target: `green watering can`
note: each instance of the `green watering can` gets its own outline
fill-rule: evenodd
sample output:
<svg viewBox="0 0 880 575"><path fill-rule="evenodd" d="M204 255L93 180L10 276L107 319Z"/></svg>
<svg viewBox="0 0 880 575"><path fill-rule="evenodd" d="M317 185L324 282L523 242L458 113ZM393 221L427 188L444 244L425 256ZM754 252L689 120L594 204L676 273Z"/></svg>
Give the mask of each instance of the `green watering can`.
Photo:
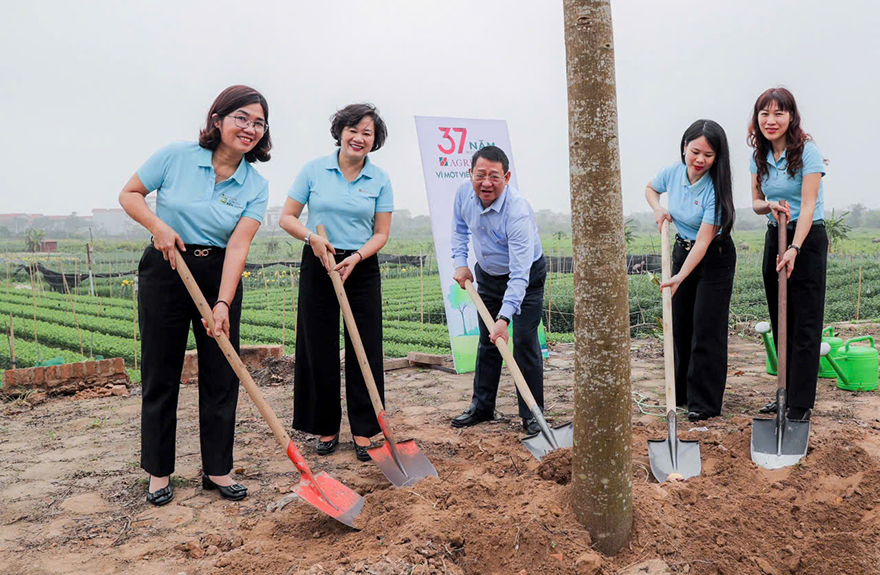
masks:
<svg viewBox="0 0 880 575"><path fill-rule="evenodd" d="M878 389L878 381L880 381L878 363L878 352L874 345L874 340L872 336L862 336L847 340L845 346L839 350L837 356L832 358L839 368L841 373L837 376L837 386L841 389L849 391L872 391ZM870 347L862 346L851 346L851 344L863 341L870 341Z"/></svg>
<svg viewBox="0 0 880 575"><path fill-rule="evenodd" d="M837 357L840 349L844 344L843 338L834 337L833 327L829 326L822 331L822 342L828 344L830 349L828 356L824 356L820 358L820 367L818 377L835 379L837 375L826 357ZM756 331L761 334L765 348L766 354L766 370L769 375L777 375L777 357L770 322L758 322L755 327Z"/></svg>

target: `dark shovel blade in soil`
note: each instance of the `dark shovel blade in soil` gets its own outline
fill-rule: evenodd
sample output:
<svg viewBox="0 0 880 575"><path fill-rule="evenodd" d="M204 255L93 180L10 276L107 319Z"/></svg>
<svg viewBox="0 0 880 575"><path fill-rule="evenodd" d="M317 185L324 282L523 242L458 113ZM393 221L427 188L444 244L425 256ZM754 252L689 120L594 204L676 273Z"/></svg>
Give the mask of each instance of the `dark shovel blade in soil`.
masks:
<svg viewBox="0 0 880 575"><path fill-rule="evenodd" d="M553 428L548 427L542 416L538 421L542 428L540 433L529 435L523 438L522 442L527 449L540 461L548 454L556 449L573 447L573 424L569 422Z"/></svg>
<svg viewBox="0 0 880 575"><path fill-rule="evenodd" d="M701 458L699 441L693 440L679 440L677 436L677 425L675 412L667 413L668 429L668 437L662 440L648 439L648 451L652 474L659 483L663 483L672 477L672 479L684 480L701 475Z"/></svg>
<svg viewBox="0 0 880 575"><path fill-rule="evenodd" d="M778 469L795 465L807 454L810 429L810 421L794 421L781 417L776 419L753 419L752 430L751 453L752 460L758 465L767 469Z"/></svg>
<svg viewBox="0 0 880 575"><path fill-rule="evenodd" d="M359 495L335 479L323 472L313 476L313 482L304 477L294 490L296 494L319 510L348 526L357 529L355 522L364 505L364 499Z"/></svg>
<svg viewBox="0 0 880 575"><path fill-rule="evenodd" d="M368 449L368 453L389 481L396 487L404 487L412 485L421 479L430 476L438 476L437 471L427 458L419 449L414 440L408 440L397 443L386 440L382 445Z"/></svg>

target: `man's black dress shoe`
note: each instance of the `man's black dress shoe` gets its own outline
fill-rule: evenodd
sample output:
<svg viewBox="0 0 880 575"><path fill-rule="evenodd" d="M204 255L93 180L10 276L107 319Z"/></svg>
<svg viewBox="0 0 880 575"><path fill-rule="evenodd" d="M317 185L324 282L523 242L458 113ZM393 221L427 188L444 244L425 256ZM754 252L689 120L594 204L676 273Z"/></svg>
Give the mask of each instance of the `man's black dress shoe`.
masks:
<svg viewBox="0 0 880 575"><path fill-rule="evenodd" d="M527 434L532 435L541 433L541 428L536 417L532 417L530 418L526 418L522 420L523 429L525 430Z"/></svg>
<svg viewBox="0 0 880 575"><path fill-rule="evenodd" d="M170 502L174 496L173 488L169 479L169 485L154 492L148 492L146 496L146 501L151 504L157 506L161 506Z"/></svg>
<svg viewBox="0 0 880 575"><path fill-rule="evenodd" d="M688 412L688 420L693 422L710 419L710 415L704 413L693 411Z"/></svg>
<svg viewBox="0 0 880 575"><path fill-rule="evenodd" d="M324 456L333 453L336 449L338 445L339 441L339 432L329 441L318 441L316 448L316 452L320 455Z"/></svg>
<svg viewBox="0 0 880 575"><path fill-rule="evenodd" d="M777 403L774 399L758 410L761 413L767 414L772 413L777 413L778 409Z"/></svg>
<svg viewBox="0 0 880 575"><path fill-rule="evenodd" d="M787 411L787 419L794 421L801 421L799 422L809 421L811 416L811 410L803 408L795 407L789 407Z"/></svg>
<svg viewBox="0 0 880 575"><path fill-rule="evenodd" d="M248 493L246 487L237 483L230 486L222 486L218 485L211 480L208 475L203 473L202 478L202 485L204 490L218 490L223 498L233 501L238 501L246 497Z"/></svg>
<svg viewBox="0 0 880 575"><path fill-rule="evenodd" d="M476 411L473 407L469 407L466 411L452 419L451 422L452 427L459 428L467 427L475 425L481 422L493 420L495 415L492 413L480 412Z"/></svg>
<svg viewBox="0 0 880 575"><path fill-rule="evenodd" d="M361 446L354 442L356 457L359 461L366 462L372 460L367 450L372 447L372 441L369 445L365 446Z"/></svg>

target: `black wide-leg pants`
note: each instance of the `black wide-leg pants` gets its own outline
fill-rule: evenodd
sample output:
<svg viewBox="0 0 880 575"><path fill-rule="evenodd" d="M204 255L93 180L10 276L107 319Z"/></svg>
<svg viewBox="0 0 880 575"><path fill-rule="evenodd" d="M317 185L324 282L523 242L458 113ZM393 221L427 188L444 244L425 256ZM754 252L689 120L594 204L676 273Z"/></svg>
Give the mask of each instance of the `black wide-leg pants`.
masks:
<svg viewBox="0 0 880 575"><path fill-rule="evenodd" d="M163 257L162 252L150 245L143 253L138 269L139 324L141 341L142 421L141 467L153 476L168 476L174 471L176 429L179 386L189 332L192 326L197 346L198 368L200 444L203 470L207 475L225 475L232 469L234 433L239 381L216 341L208 336L201 322L201 316L178 274ZM183 258L209 304L213 307L217 300L221 282L225 251L215 247L203 258L192 254L199 246L188 246ZM230 303L230 341L238 352L242 296L242 286L239 282L234 299Z"/></svg>
<svg viewBox="0 0 880 575"><path fill-rule="evenodd" d="M787 401L789 406L805 409L812 409L815 403L820 356L821 334L823 326L826 283L828 240L824 224L814 224L804 241L787 284L787 371L786 375ZM776 260L778 253L778 228L770 224L766 233L763 263L763 279L774 338L774 342L778 341L778 274L776 270ZM794 236L794 229L787 229L787 244L790 245Z"/></svg>
<svg viewBox="0 0 880 575"><path fill-rule="evenodd" d="M340 398L339 337L340 306L329 275L310 247L306 246L303 251L299 286L295 372L293 429L317 435L333 435L339 432L342 414ZM378 258L374 255L357 264L345 282L344 286L377 388L384 404L384 359L382 343L382 316L381 281ZM348 330L344 328L346 397L348 414L352 435L370 437L379 433L380 429ZM339 262L354 252L337 250L335 261Z"/></svg>
<svg viewBox="0 0 880 575"><path fill-rule="evenodd" d="M546 276L546 262L543 255L531 265L529 283L518 315L513 316L513 355L538 406L543 410L544 405L543 390L543 360L537 331L542 315L544 287ZM494 413L503 360L496 346L490 341L488 328L480 321L480 335L477 354L472 405L480 413ZM509 276L494 276L485 272L476 264L477 291L493 318L500 312L508 282ZM517 390L520 417L526 419L533 416Z"/></svg>
<svg viewBox="0 0 880 575"><path fill-rule="evenodd" d="M728 333L729 309L736 263L736 253L734 244L730 236L718 237L710 244L702 260L679 286L672 299L673 327L675 360L676 404L687 405L688 410L711 416L720 415L726 383L728 360ZM679 272L689 252L677 241L673 251L673 275Z"/></svg>

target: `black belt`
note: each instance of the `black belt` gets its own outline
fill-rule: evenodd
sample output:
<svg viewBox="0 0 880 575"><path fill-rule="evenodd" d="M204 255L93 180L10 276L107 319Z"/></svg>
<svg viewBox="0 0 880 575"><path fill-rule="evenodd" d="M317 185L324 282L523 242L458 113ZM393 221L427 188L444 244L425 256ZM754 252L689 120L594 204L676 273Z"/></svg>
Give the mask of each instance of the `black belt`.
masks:
<svg viewBox="0 0 880 575"><path fill-rule="evenodd" d="M696 243L696 240L688 240L681 237L680 235L676 234L675 238L675 242L687 251L690 251ZM724 236L718 235L710 242L710 244L714 243L722 238Z"/></svg>
<svg viewBox="0 0 880 575"><path fill-rule="evenodd" d="M198 257L207 257L213 254L221 254L225 253L225 248L214 246L201 245L189 244L185 244L186 250L185 254L189 254Z"/></svg>
<svg viewBox="0 0 880 575"><path fill-rule="evenodd" d="M813 220L811 227L820 226L825 226L825 222L824 218L819 220ZM786 228L789 230L795 230L798 220L793 220L787 224ZM768 225L774 228L778 228L778 222L775 220L771 220Z"/></svg>

